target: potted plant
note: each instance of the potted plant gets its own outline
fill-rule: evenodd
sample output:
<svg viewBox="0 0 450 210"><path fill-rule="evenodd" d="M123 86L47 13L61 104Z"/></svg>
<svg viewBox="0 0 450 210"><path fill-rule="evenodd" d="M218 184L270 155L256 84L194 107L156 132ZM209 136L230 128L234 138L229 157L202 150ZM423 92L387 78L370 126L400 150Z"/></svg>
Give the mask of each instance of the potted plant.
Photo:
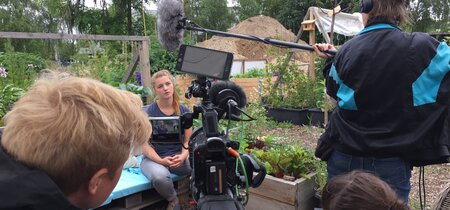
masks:
<svg viewBox="0 0 450 210"><path fill-rule="evenodd" d="M325 101L325 80L321 77L314 79L307 75L307 73L300 68L300 66L294 63L285 63L275 62L277 63L268 65L268 76L265 77L266 81L263 95L263 103L267 110L269 116L278 121L286 121L294 124L301 125L309 124L322 126L324 123L324 110L326 105L327 111L331 108L330 103ZM273 76L277 77L276 82L271 82Z"/></svg>
<svg viewBox="0 0 450 210"><path fill-rule="evenodd" d="M312 209L314 205L314 197L316 186L316 176L315 169L317 161L311 152L303 148L290 145L271 145L261 149L253 149L251 153L260 163L266 167L268 174L262 184L257 188L253 188L249 189L250 193L250 198L246 209L306 209Z"/></svg>

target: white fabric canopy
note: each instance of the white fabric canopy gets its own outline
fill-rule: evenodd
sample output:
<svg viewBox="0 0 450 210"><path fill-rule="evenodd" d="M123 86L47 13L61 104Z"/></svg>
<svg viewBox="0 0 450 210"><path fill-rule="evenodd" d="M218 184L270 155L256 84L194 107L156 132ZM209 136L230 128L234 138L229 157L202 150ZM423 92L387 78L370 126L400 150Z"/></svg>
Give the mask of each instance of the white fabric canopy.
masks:
<svg viewBox="0 0 450 210"><path fill-rule="evenodd" d="M360 32L364 27L361 14L359 13L354 13L352 14L340 12L335 15L335 20L333 32L347 36L353 36ZM331 27L332 17L327 15L331 10L327 9L323 9L316 7L311 7L309 12L312 12L316 18L315 23L321 34L331 32Z"/></svg>

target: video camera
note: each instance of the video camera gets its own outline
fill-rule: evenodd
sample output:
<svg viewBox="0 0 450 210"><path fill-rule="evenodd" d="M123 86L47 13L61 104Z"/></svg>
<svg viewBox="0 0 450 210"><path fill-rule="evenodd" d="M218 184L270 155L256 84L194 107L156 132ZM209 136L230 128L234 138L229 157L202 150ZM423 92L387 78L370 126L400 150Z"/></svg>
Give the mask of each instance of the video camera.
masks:
<svg viewBox="0 0 450 210"><path fill-rule="evenodd" d="M202 99L200 104L194 106L192 113L182 117L184 119L197 119L201 113L202 127L196 129L191 136L189 146L190 162L193 169L192 176L193 180L191 185L192 195L197 204L197 209L225 209L229 210L238 209L243 209L248 200L248 187L258 187L264 179L266 174L265 168L257 163L250 155L237 153L239 142L231 140L228 136L228 130L225 134L219 131L219 119L225 119L239 121L241 113L251 118L241 110L247 103L245 93L239 86L228 80L230 74L233 57L232 53L185 45L181 45L176 67L179 72L194 74L198 77L192 81L185 94L186 98L196 97ZM206 78L221 80L214 82ZM254 172L258 173L253 176Z"/></svg>

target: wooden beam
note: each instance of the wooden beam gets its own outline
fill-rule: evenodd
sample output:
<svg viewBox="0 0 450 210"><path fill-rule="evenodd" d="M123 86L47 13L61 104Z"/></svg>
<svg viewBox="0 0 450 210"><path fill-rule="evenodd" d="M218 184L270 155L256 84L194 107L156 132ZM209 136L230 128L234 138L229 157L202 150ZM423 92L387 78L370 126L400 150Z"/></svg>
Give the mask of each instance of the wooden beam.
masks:
<svg viewBox="0 0 450 210"><path fill-rule="evenodd" d="M122 78L121 82L123 83L127 83L131 77L132 74L134 73L139 60L140 52L142 47L141 44L139 44L137 49L132 58L127 69Z"/></svg>
<svg viewBox="0 0 450 210"><path fill-rule="evenodd" d="M151 88L151 75L150 70L149 51L149 41L147 40L143 41L142 40L142 45L140 49L139 64L140 62L140 69L142 84L145 87ZM151 101L152 100L151 97L147 97L147 99L146 101L148 105Z"/></svg>
<svg viewBox="0 0 450 210"><path fill-rule="evenodd" d="M25 39L49 39L60 40L64 39L73 40L88 40L111 41L147 41L150 39L145 36L130 36L108 35L103 35L81 34L69 34L47 33L40 33L20 32L0 32L0 38L4 38Z"/></svg>
<svg viewBox="0 0 450 210"><path fill-rule="evenodd" d="M315 63L316 54L313 50L312 52L309 52L310 56L309 58L310 58L309 64L308 73L311 79L315 80L315 68L314 61ZM309 31L309 43L310 45L314 45L315 43L315 27L313 27L313 29ZM310 20L316 19L315 18L315 16L313 12L310 12L309 15Z"/></svg>
<svg viewBox="0 0 450 210"><path fill-rule="evenodd" d="M318 27L321 28L319 29L325 33L322 33L323 37L324 37L326 42L329 43L331 43L331 39L328 34L328 33L325 32L324 27L320 21L317 21ZM318 17L318 8L316 7L312 7L314 8L310 8L310 9L312 12L314 16Z"/></svg>

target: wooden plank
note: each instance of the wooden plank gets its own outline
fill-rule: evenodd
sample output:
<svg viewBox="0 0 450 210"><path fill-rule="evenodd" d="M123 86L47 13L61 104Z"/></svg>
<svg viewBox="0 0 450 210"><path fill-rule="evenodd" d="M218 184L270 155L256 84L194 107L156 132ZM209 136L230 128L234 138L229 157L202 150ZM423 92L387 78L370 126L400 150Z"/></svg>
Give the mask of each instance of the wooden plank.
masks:
<svg viewBox="0 0 450 210"><path fill-rule="evenodd" d="M140 192L136 193L125 198L125 206L126 208L130 208L130 207L142 204L143 200L142 202L142 194L143 193Z"/></svg>
<svg viewBox="0 0 450 210"><path fill-rule="evenodd" d="M151 88L151 75L150 70L149 51L149 41L147 40L143 41L142 42L142 46L141 44L139 59L140 69L142 84L145 87ZM147 104L150 104L152 100L151 97L147 97Z"/></svg>
<svg viewBox="0 0 450 210"><path fill-rule="evenodd" d="M137 51L134 54L131 60L127 69L122 78L121 82L123 83L127 83L131 77L131 76L135 71L135 69L138 63L139 59L140 51L142 46L139 44Z"/></svg>
<svg viewBox="0 0 450 210"><path fill-rule="evenodd" d="M316 53L313 51L309 52L310 56L309 57L310 61L309 62L308 74L310 77L310 78L314 80L315 78L315 65ZM314 45L315 43L315 28L313 25L313 29L309 31L309 43L310 45ZM315 17L313 13L310 13L310 19L314 19Z"/></svg>
<svg viewBox="0 0 450 210"><path fill-rule="evenodd" d="M88 40L111 41L147 41L150 39L145 36L130 36L108 35L103 35L81 34L73 34L51 33L41 33L21 32L0 32L0 38L4 38L25 39L54 39L59 40L63 39L76 40Z"/></svg>
<svg viewBox="0 0 450 210"><path fill-rule="evenodd" d="M313 7L308 10L308 11L312 10L313 15L318 17L319 16L318 13L318 9L320 8L314 7ZM327 43L331 43L331 39L328 34L329 33L322 33L323 36ZM322 30L320 31L325 31L324 28L323 24L319 21L318 22L318 27Z"/></svg>
<svg viewBox="0 0 450 210"><path fill-rule="evenodd" d="M311 19L313 20L305 20L302 22L301 23L302 25L307 24L315 23L315 19Z"/></svg>
<svg viewBox="0 0 450 210"><path fill-rule="evenodd" d="M257 188L248 188L252 195L258 195L264 197L270 198L289 205L295 205L296 201L297 183L273 177L274 176L266 176L262 184Z"/></svg>
<svg viewBox="0 0 450 210"><path fill-rule="evenodd" d="M341 8L339 4L338 6L337 6L332 10L330 10L327 14L327 16L332 17L334 13L335 14L336 14L340 12L341 10Z"/></svg>
<svg viewBox="0 0 450 210"><path fill-rule="evenodd" d="M271 176L266 176L262 184L257 188L249 188L250 194L250 200L254 197L259 196L260 199L268 199L272 202L276 201L283 204L295 207L294 209L302 209L300 210L312 209L313 203L313 198L315 191L315 173L311 173L307 175L313 178L309 179L300 178L294 181L288 181ZM258 201L258 203L263 203L263 201Z"/></svg>
<svg viewBox="0 0 450 210"><path fill-rule="evenodd" d="M296 210L296 208L294 205L290 205L270 198L254 194L253 194L249 197L249 201L245 207L246 210Z"/></svg>
<svg viewBox="0 0 450 210"><path fill-rule="evenodd" d="M311 177L311 179L307 181L297 180L299 181L297 185L296 204L298 210L308 210L313 209L314 205L314 197L316 185L317 185L315 179L316 178L315 173L310 173L312 174L307 175Z"/></svg>
<svg viewBox="0 0 450 210"><path fill-rule="evenodd" d="M137 203L134 203L134 205L126 206L123 207L130 210L139 210L145 207L148 207L161 201L165 200L156 190L152 189L145 191L142 193L142 197L141 202Z"/></svg>

